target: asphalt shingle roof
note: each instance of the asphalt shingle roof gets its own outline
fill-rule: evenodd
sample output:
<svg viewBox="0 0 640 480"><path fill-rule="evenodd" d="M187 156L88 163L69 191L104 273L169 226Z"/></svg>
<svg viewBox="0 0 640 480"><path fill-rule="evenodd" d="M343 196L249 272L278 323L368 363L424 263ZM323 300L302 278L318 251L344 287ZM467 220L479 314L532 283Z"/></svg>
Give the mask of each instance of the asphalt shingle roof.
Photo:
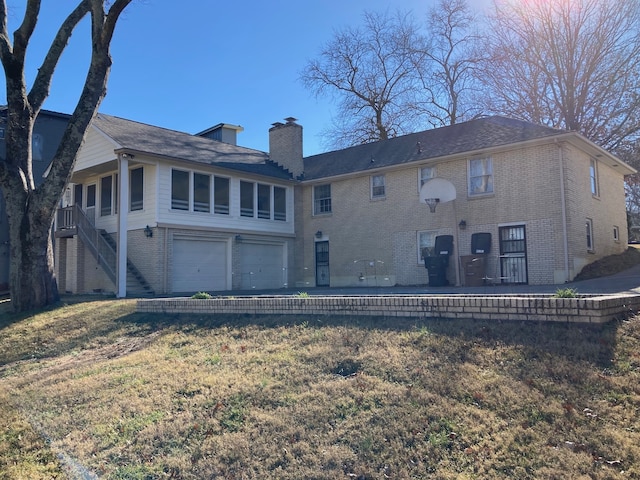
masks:
<svg viewBox="0 0 640 480"><path fill-rule="evenodd" d="M500 116L491 116L449 126L406 135L390 139L352 147L342 150L315 155L304 159L304 180L312 180L364 171L377 168L397 165L479 150L564 134L568 132Z"/></svg>
<svg viewBox="0 0 640 480"><path fill-rule="evenodd" d="M256 150L225 143L173 130L145 124L100 113L94 118L93 125L111 138L124 149L180 160L200 163L250 173L282 179L292 179L290 173L270 160L267 153Z"/></svg>

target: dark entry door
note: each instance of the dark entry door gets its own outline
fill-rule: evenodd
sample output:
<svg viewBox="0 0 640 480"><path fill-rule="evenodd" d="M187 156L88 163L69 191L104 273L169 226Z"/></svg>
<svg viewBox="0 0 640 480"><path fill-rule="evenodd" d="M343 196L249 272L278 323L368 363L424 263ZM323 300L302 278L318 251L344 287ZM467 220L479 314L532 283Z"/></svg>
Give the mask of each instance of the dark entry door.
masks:
<svg viewBox="0 0 640 480"><path fill-rule="evenodd" d="M516 226L500 227L499 231L500 245L500 270L502 283L528 284L527 268L526 245L526 232L524 224Z"/></svg>
<svg viewBox="0 0 640 480"><path fill-rule="evenodd" d="M315 242L316 273L316 286L330 286L329 263L329 242L327 241Z"/></svg>

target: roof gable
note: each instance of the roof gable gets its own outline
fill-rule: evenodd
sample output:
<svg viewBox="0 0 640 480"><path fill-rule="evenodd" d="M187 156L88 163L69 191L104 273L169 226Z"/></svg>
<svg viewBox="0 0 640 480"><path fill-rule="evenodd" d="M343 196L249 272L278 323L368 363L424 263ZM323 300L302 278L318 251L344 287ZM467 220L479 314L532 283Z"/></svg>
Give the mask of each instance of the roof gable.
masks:
<svg viewBox="0 0 640 480"><path fill-rule="evenodd" d="M427 130L390 139L352 147L342 150L312 156L304 159L304 180L310 180L370 170L376 168L400 165L408 163L491 148L566 134L568 132L500 116L492 116L436 129Z"/></svg>

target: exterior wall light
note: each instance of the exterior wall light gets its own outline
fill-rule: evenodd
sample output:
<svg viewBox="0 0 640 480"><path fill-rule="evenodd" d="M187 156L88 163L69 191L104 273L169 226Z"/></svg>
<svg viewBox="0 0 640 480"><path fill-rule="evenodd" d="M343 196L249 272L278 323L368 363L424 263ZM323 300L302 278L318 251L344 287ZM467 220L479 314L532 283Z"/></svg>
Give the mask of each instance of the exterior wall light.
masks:
<svg viewBox="0 0 640 480"><path fill-rule="evenodd" d="M144 229L144 233L147 238L149 238L153 236L153 232L151 228L150 228L148 224Z"/></svg>
<svg viewBox="0 0 640 480"><path fill-rule="evenodd" d="M323 234L322 231L318 230L315 235L316 238L318 239L322 238Z"/></svg>

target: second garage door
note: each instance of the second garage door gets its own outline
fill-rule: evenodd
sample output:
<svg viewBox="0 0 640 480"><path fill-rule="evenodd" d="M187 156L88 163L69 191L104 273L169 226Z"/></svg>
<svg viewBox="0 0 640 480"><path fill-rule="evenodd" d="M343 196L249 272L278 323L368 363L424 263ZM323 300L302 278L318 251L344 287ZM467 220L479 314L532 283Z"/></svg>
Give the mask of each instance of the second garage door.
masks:
<svg viewBox="0 0 640 480"><path fill-rule="evenodd" d="M227 242L222 240L200 239L184 238L186 239L175 239L173 243L173 259L172 292L180 292L218 291L228 289L227 276Z"/></svg>
<svg viewBox="0 0 640 480"><path fill-rule="evenodd" d="M284 244L274 244L242 243L240 247L241 288L246 290L253 289L267 289L284 288L286 281L286 275L284 261Z"/></svg>

